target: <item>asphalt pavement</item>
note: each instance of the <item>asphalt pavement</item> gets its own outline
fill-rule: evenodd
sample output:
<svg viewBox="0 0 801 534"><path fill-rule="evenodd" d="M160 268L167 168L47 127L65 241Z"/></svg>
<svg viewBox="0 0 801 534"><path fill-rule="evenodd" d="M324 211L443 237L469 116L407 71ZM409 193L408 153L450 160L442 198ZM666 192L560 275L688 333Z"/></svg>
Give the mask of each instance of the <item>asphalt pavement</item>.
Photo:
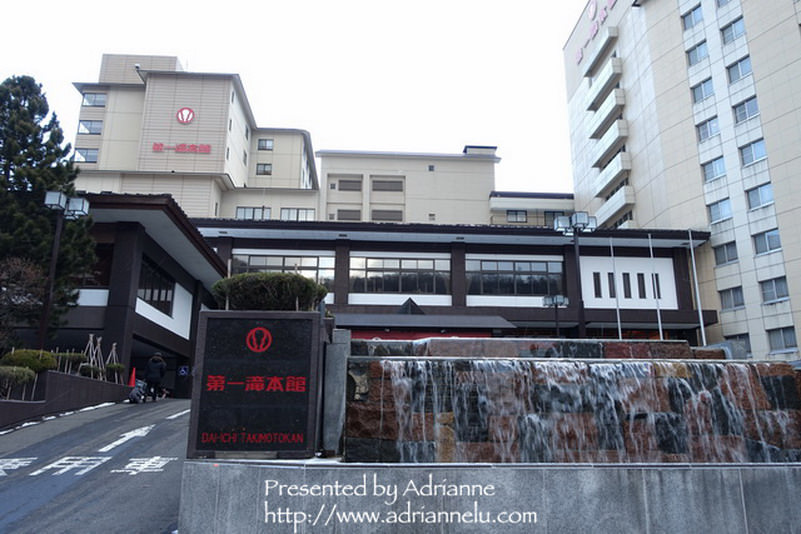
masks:
<svg viewBox="0 0 801 534"><path fill-rule="evenodd" d="M186 399L163 399L156 403L135 404L123 403L104 405L58 416L0 433L0 533L172 533L177 530L182 466L186 453L190 401Z"/></svg>

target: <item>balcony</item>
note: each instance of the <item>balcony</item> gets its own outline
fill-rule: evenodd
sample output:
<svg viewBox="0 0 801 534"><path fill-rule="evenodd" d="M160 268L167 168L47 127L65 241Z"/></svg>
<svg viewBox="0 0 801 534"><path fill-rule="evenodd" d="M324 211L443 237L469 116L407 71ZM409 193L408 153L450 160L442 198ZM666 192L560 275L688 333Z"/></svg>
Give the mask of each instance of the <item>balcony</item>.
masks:
<svg viewBox="0 0 801 534"><path fill-rule="evenodd" d="M592 111L597 109L611 90L618 82L622 74L622 62L620 58L612 57L597 74L595 77L587 80L588 88L588 100L586 110Z"/></svg>
<svg viewBox="0 0 801 534"><path fill-rule="evenodd" d="M632 207L635 203L635 196L633 186L624 186L615 193L596 211L597 223L599 227L609 222L614 220Z"/></svg>
<svg viewBox="0 0 801 534"><path fill-rule="evenodd" d="M593 194L597 197L604 197L611 188L618 182L621 177L630 172L632 167L630 154L626 152L619 152L599 174L595 179L593 187Z"/></svg>
<svg viewBox="0 0 801 534"><path fill-rule="evenodd" d="M625 103L625 95L623 89L614 89L603 103L595 112L589 124L590 138L595 139L600 138L610 125L620 114Z"/></svg>
<svg viewBox="0 0 801 534"><path fill-rule="evenodd" d="M617 40L618 36L618 28L615 26L608 26L599 32L595 40L595 48L587 57L587 61L585 65L584 72L585 77L592 75L593 71L597 68L601 60L607 53Z"/></svg>
<svg viewBox="0 0 801 534"><path fill-rule="evenodd" d="M628 126L627 121L620 119L615 121L602 137L596 143L591 155L592 167L600 168L624 145L628 135Z"/></svg>

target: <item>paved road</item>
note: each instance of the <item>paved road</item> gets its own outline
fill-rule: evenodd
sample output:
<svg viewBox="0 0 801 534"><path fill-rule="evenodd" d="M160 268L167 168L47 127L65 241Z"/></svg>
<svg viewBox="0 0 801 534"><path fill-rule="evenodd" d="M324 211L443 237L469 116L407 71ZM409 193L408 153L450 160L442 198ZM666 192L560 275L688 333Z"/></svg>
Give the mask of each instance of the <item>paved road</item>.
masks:
<svg viewBox="0 0 801 534"><path fill-rule="evenodd" d="M65 415L0 435L0 533L171 533L177 529L182 464L185 457L189 418L189 400L165 399L159 402L135 405L120 403Z"/></svg>

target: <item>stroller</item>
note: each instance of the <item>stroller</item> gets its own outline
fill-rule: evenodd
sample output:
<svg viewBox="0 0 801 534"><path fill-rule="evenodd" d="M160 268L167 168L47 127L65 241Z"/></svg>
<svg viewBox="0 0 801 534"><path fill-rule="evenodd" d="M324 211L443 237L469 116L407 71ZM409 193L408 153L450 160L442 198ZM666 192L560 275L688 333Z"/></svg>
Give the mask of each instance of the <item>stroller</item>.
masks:
<svg viewBox="0 0 801 534"><path fill-rule="evenodd" d="M135 382L135 386L129 394L128 399L130 403L141 403L145 401L146 395L146 384L144 380L137 379Z"/></svg>

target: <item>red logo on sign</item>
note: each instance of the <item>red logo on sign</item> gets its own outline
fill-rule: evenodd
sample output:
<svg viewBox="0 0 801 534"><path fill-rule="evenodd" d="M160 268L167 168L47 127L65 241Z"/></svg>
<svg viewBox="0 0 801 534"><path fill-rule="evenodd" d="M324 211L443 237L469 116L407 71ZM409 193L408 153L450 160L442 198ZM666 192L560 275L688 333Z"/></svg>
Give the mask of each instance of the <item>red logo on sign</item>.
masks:
<svg viewBox="0 0 801 534"><path fill-rule="evenodd" d="M176 114L176 118L179 123L183 124L187 124L191 123L194 118L195 113L190 107L185 107L178 110Z"/></svg>
<svg viewBox="0 0 801 534"><path fill-rule="evenodd" d="M246 335L246 344L250 351L257 353L262 353L267 351L272 342L272 336L269 330L263 327L255 327Z"/></svg>

